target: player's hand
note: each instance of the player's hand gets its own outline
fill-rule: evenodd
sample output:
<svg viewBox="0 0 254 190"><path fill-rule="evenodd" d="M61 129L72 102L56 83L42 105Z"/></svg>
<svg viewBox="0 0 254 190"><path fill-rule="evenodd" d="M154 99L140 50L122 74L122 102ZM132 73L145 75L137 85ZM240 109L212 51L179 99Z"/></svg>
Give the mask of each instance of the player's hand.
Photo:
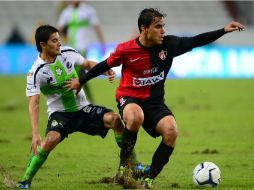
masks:
<svg viewBox="0 0 254 190"><path fill-rule="evenodd" d="M31 147L30 151L33 151L36 156L38 153L37 146L40 146L41 144L41 138L39 134L33 134L32 139Z"/></svg>
<svg viewBox="0 0 254 190"><path fill-rule="evenodd" d="M232 21L224 27L224 29L226 33L231 32L238 30L239 31L243 31L245 28L245 26L240 23L235 21Z"/></svg>
<svg viewBox="0 0 254 190"><path fill-rule="evenodd" d="M68 91L72 90L76 90L76 95L78 94L81 89L81 86L78 79L74 78L72 78L70 79L65 82L65 86L64 86Z"/></svg>
<svg viewBox="0 0 254 190"><path fill-rule="evenodd" d="M115 71L114 71L111 69L110 69L106 72L105 73L106 77L107 76L110 83L113 83L115 79Z"/></svg>

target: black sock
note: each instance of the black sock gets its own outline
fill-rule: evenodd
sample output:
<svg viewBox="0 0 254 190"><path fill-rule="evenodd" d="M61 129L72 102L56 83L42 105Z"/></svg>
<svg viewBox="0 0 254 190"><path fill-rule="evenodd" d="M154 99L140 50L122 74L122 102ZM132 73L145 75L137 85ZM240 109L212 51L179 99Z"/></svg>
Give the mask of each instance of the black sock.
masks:
<svg viewBox="0 0 254 190"><path fill-rule="evenodd" d="M130 159L132 152L133 149L136 143L137 138L137 134L136 132L132 132L130 131L126 128L125 127L123 135L123 139L122 146L120 154L120 164L126 166L128 164L128 160Z"/></svg>
<svg viewBox="0 0 254 190"><path fill-rule="evenodd" d="M168 146L162 142L161 142L154 154L152 160L151 168L150 169L148 175L147 173L147 177L151 178L155 178L161 171L166 164L167 164L172 153L174 149L173 147Z"/></svg>

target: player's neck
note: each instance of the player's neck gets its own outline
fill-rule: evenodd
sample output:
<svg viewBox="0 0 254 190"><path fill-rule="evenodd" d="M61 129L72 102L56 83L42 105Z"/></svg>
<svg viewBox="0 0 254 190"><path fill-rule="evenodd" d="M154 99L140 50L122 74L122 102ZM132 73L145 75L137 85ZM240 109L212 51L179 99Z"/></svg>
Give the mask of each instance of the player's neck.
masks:
<svg viewBox="0 0 254 190"><path fill-rule="evenodd" d="M54 61L56 57L57 56L51 56L44 52L41 52L39 56L40 56L41 59L47 63L51 63L54 62Z"/></svg>
<svg viewBox="0 0 254 190"><path fill-rule="evenodd" d="M149 48L153 46L152 42L151 44L150 42L146 37L146 36L141 34L139 37L139 41L141 44L143 46L147 48Z"/></svg>

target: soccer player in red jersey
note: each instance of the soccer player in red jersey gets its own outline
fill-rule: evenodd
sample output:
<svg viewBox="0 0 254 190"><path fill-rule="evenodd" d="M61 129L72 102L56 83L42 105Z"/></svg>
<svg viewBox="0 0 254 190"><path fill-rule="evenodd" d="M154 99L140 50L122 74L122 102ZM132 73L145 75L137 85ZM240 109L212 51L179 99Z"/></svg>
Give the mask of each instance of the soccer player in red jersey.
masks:
<svg viewBox="0 0 254 190"><path fill-rule="evenodd" d="M123 137L123 142L120 157L121 160L119 170L127 166L131 151L135 145L139 128L143 126L147 133L153 137L161 136L162 140L157 149L155 150L150 167L145 173L142 183L144 188L151 188L153 181L167 163L174 149L178 133L176 121L173 113L164 102L164 84L168 73L172 65L173 58L192 50L193 48L203 46L216 40L225 34L237 30L242 31L245 27L238 22L232 21L223 28L214 31L208 32L191 37L181 37L170 35L165 35L165 14L159 12L157 9L149 8L141 11L138 20L138 26L140 34L137 38L119 44L111 55L104 61L100 63L90 70L85 77L78 79L72 79L66 82L66 86L70 89L80 89L83 84L113 67L122 65L121 77L119 86L116 91L116 99L119 111L125 123L125 129Z"/></svg>

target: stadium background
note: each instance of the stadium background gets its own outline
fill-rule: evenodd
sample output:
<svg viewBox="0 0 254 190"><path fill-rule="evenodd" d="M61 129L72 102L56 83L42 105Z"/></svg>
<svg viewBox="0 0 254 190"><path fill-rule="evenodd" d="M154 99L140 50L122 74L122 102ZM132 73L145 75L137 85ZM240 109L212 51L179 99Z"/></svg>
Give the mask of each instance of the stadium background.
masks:
<svg viewBox="0 0 254 190"><path fill-rule="evenodd" d="M254 26L253 17L254 9L253 2L241 1L230 2L238 6L237 10L232 9L232 5L225 6L225 2L219 1L122 1L93 1L88 2L95 7L98 13L108 49L108 54L118 42L125 41L137 34L137 20L138 14L144 7L157 7L167 14L166 21L166 30L168 34L185 35L194 35L199 33L221 28L234 18L246 25L246 30L240 33L236 32L224 36L211 45L197 49L175 59L170 77L180 77L181 79L166 80L166 103L173 109L178 121L179 137L174 155L155 183L155 189L170 189L174 186L178 189L194 189L191 179L191 172L197 163L208 160L216 163L222 169L222 185L217 189L234 190L249 190L253 189L254 154L253 127L254 121L253 114L254 106L253 99L254 89L253 84L254 80ZM0 102L0 189L6 189L6 171L10 174L15 181L20 180L26 166L31 140L31 131L29 124L25 94L26 74L38 54L34 45L34 30L40 24L47 24L55 25L62 2L56 1L0 1L0 83L1 87ZM95 190L108 189L123 189L112 185L98 184L99 178L114 175L118 165L118 149L114 142L114 138L112 132L105 140L78 133L69 136L67 140L58 145L34 180L33 185L37 190L52 189L56 190L71 189L91 189ZM114 93L118 80L114 85L108 84L106 80L95 79L90 81L93 94L97 103L110 107L117 111L114 99ZM140 160L145 163L149 163L153 152L161 139L152 140L142 129L139 134L136 150ZM25 44L5 44L15 26L19 29L26 42ZM45 101L42 96L40 111L40 131L43 136L47 121ZM92 59L99 60L104 59L96 49L97 44L95 36L90 37L95 41L89 50L89 55Z"/></svg>
<svg viewBox="0 0 254 190"><path fill-rule="evenodd" d="M247 26L246 31L223 36L212 45L196 49L192 52L176 58L170 76L175 77L218 77L222 78L233 77L254 77L254 68L253 64L254 50L254 40L253 36L254 30L254 2L249 1L232 1L234 2L222 1L150 1L146 2L144 7L144 1L90 1L89 3L97 10L104 36L107 43L107 53L103 56L98 50L95 36L91 35L92 43L88 51L88 58L99 61L108 56L118 42L125 41L137 35L137 18L140 11L145 7L157 7L167 14L165 30L168 34L183 35L187 36L221 28L234 18ZM0 59L1 65L0 70L0 74L25 74L32 64L34 59L37 55L36 49L33 45L34 41L34 31L37 26L41 24L50 24L56 26L57 19L60 11L67 2L55 1L0 1L0 23L1 27L0 40ZM6 44L15 27L24 38L25 44L13 46ZM115 70L119 72L119 68Z"/></svg>

